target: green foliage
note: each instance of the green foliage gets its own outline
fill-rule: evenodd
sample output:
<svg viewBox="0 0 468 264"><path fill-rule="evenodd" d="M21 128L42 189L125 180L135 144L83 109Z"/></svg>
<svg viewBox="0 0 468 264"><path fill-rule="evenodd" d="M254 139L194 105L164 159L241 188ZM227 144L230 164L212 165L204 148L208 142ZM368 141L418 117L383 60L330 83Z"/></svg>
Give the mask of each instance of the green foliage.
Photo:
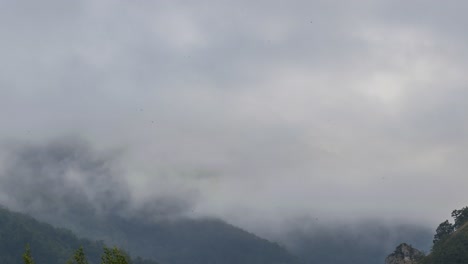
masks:
<svg viewBox="0 0 468 264"><path fill-rule="evenodd" d="M29 245L27 245L25 251L24 255L23 253L23 258L24 264L34 264L33 258L32 258L30 249Z"/></svg>
<svg viewBox="0 0 468 264"><path fill-rule="evenodd" d="M441 241L435 246L434 246L430 255L419 263L424 264L464 264L468 263L468 228L462 228L447 238Z"/></svg>
<svg viewBox="0 0 468 264"><path fill-rule="evenodd" d="M468 207L465 207L459 210L453 210L451 214L454 220L454 224L452 224L447 220L443 222L437 227L433 242L433 249L438 246L441 242L450 237L456 230L460 228L467 222L468 222Z"/></svg>
<svg viewBox="0 0 468 264"><path fill-rule="evenodd" d="M466 224L468 220L468 206L452 212L452 216L454 219L454 224L449 223L447 220L440 224L436 231L436 235L434 237L434 244L430 255L421 260L418 264L464 264L468 263L468 226Z"/></svg>
<svg viewBox="0 0 468 264"><path fill-rule="evenodd" d="M87 221L91 225L82 227L82 229L88 228L91 232L105 234L93 238L107 237L118 246L122 247L136 255L151 259L157 259L163 263L178 264L199 264L212 263L235 264L241 263L248 264L281 264L285 263L292 264L298 263L297 259L277 244L270 242L238 228L217 220L189 220L152 222L141 219L125 219L116 216L103 219L101 226L97 219ZM34 262L42 264L62 264L67 263L76 264L77 260L74 256L75 250L82 245L89 264L97 264L101 262L102 250L104 246L104 242L95 242L84 239L80 239L69 230L55 228L50 225L40 222L26 215L15 213L0 207L0 264L18 264L18 259L23 253L24 245L29 244L33 250ZM154 261L139 258L132 260L132 264L155 264ZM129 264L131 258L127 258Z"/></svg>
<svg viewBox="0 0 468 264"><path fill-rule="evenodd" d="M83 248L81 245L80 248L75 251L74 255L73 255L71 260L67 261L67 264L89 264L84 252Z"/></svg>
<svg viewBox="0 0 468 264"><path fill-rule="evenodd" d="M129 259L128 255L116 247L110 248L104 247L104 252L101 258L101 264L129 264Z"/></svg>
<svg viewBox="0 0 468 264"><path fill-rule="evenodd" d="M434 245L447 238L453 233L455 229L453 225L447 220L440 224L436 230L436 234L434 235L434 239L433 241Z"/></svg>
<svg viewBox="0 0 468 264"><path fill-rule="evenodd" d="M101 257L101 264L158 264L156 262L149 260L145 260L140 257L137 258L134 263L131 260L128 254L116 247L111 248L103 247L104 252ZM65 264L89 264L83 249L83 247L78 248L74 254ZM23 254L24 264L34 264L31 254L29 245L27 245L25 253Z"/></svg>
<svg viewBox="0 0 468 264"><path fill-rule="evenodd" d="M41 263L48 264L62 264L67 263L90 264L99 264L104 243L100 241L96 242L85 239L79 239L70 231L65 229L55 228L48 224L42 223L26 215L12 212L0 206L0 264L17 264L22 255L25 264ZM145 260L145 262L133 264L157 264L153 261ZM33 249L34 258L32 257L30 248ZM24 245L28 245L24 251ZM81 246L82 248L74 251ZM84 254L85 250L87 254Z"/></svg>
<svg viewBox="0 0 468 264"><path fill-rule="evenodd" d="M34 262L38 263L57 264L64 264L73 251L81 245L85 248L91 258L98 260L103 244L102 242L94 242L77 238L74 234L67 230L55 228L50 225L43 223L23 214L15 213L0 207L0 264L18 264L17 258L23 254L22 250L27 243L34 250Z"/></svg>
<svg viewBox="0 0 468 264"><path fill-rule="evenodd" d="M454 210L451 215L454 219L454 228L457 229L463 226L468 220L468 207L465 207L459 210Z"/></svg>

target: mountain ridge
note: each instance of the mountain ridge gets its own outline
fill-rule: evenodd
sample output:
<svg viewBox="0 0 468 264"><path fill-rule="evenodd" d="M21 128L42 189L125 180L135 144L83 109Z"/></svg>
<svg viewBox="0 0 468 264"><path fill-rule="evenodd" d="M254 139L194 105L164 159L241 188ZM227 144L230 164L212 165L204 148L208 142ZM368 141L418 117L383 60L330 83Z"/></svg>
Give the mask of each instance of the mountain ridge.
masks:
<svg viewBox="0 0 468 264"><path fill-rule="evenodd" d="M217 219L203 220L182 220L167 222L158 222L126 220L122 218L106 219L108 228L104 232L118 231L115 236L120 238L115 241L104 241L91 237L98 241L92 241L88 239L80 239L70 230L63 228L58 228L38 220L26 214L14 212L2 207L0 211L0 253L2 248L14 248L7 259L0 258L0 263L5 264L17 263L26 244L30 244L33 254L37 254L38 263L46 263L55 264L64 263L77 247L83 246L92 263L97 263L105 243L118 246L127 250L132 255L137 255L149 259L156 259L161 263L167 264L200 263L244 263L261 264L265 263L290 264L300 264L299 259L289 253L279 245ZM21 239L7 240L6 237L14 237L19 235ZM100 228L102 223L98 223L95 227ZM154 262L144 262L148 264L154 264ZM128 243L121 243L124 239ZM155 254L147 254L151 251ZM142 260L133 264L139 264ZM109 234L111 238L114 234Z"/></svg>
<svg viewBox="0 0 468 264"><path fill-rule="evenodd" d="M83 247L90 264L95 264L99 263L103 248L107 246L101 241L94 241L84 238L80 238L68 229L54 227L48 223L42 222L26 214L12 211L0 205L0 263L5 264L17 264L20 260L26 245L30 246L33 257L37 263L60 264L64 264L73 254L76 249ZM131 263L136 264L159 264L156 262L137 258Z"/></svg>

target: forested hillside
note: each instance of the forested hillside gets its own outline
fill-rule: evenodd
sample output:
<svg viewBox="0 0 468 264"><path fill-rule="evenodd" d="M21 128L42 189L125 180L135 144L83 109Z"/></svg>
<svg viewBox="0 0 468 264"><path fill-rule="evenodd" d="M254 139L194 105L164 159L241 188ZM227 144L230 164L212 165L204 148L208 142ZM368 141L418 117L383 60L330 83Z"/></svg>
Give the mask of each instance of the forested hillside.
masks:
<svg viewBox="0 0 468 264"><path fill-rule="evenodd" d="M132 255L140 255L170 264L187 263L279 263L299 263L299 261L278 245L218 220L191 220L169 221L159 223L138 221L132 222L119 218L109 219L106 226L103 222L96 222L96 226L101 228L100 234L104 233L126 247ZM56 228L26 215L1 208L0 213L0 264L18 264L27 244L30 246L32 255L38 264L44 263L51 264L64 264L73 254L75 250L82 246L91 264L99 263L105 246L104 242L97 242L86 239L81 239L67 229ZM156 262L136 258L132 262L136 264L155 264Z"/></svg>
<svg viewBox="0 0 468 264"><path fill-rule="evenodd" d="M0 181L0 192L13 201L10 205L42 221L74 231L77 235L95 240L102 240L109 245L116 245L129 251L131 255L152 259L169 264L208 264L212 263L233 264L254 264L297 263L296 258L278 245L220 220L212 219L193 219L178 215L179 211L188 210L176 199L156 199L149 201L144 207L132 206L128 185L116 179L115 172L109 169L107 160L93 154L86 145L66 141L46 146L20 148L9 152L11 156ZM73 181L68 178L68 174L80 176Z"/></svg>
<svg viewBox="0 0 468 264"><path fill-rule="evenodd" d="M87 222L86 226L80 226L81 229L86 230L86 234L94 239L106 239L108 242L129 250L131 254L157 260L163 263L176 264L202 264L211 263L234 264L264 264L286 263L291 264L300 262L285 249L277 244L261 238L251 233L217 219L179 219L154 221L140 218L125 218L113 215L113 217L99 218Z"/></svg>
<svg viewBox="0 0 468 264"><path fill-rule="evenodd" d="M32 256L37 264L65 264L79 247L83 247L86 256L91 264L95 264L100 263L103 250L105 246L103 242L97 242L79 238L69 230L56 228L48 224L38 221L33 218L23 214L12 212L0 206L0 263L5 264L16 264L21 263L23 253L24 255L26 245L30 246ZM156 264L156 262L137 258L132 264Z"/></svg>
<svg viewBox="0 0 468 264"><path fill-rule="evenodd" d="M451 223L447 220L443 222L438 226L434 239L434 244L430 254L417 264L437 264L441 263L448 264L464 264L468 263L468 207L452 211L452 216L455 223Z"/></svg>

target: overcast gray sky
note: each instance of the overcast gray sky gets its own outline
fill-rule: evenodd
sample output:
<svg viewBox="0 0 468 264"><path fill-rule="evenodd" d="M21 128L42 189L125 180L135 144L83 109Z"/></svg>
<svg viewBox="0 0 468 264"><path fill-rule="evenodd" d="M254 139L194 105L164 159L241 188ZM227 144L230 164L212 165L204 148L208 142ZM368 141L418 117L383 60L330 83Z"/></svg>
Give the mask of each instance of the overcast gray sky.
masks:
<svg viewBox="0 0 468 264"><path fill-rule="evenodd" d="M353 219L364 217L421 220L433 225L447 218L451 210L468 204L468 168L467 69L468 63L467 2L426 0L404 1L239 1L47 0L42 1L0 0L0 139L3 144L14 142L40 144L65 137L76 137L86 140L98 151L117 151L122 154L118 163L135 203L165 195L191 197L194 215L220 216L244 227L268 221L281 224L295 218L310 217Z"/></svg>

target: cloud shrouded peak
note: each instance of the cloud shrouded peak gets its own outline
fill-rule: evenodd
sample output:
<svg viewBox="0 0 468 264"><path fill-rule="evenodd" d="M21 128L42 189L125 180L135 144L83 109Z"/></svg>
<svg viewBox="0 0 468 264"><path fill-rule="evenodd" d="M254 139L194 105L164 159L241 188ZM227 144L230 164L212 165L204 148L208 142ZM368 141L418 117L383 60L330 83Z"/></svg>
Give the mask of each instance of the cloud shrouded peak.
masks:
<svg viewBox="0 0 468 264"><path fill-rule="evenodd" d="M0 30L3 36L0 46L0 137L4 143L23 142L30 147L3 150L17 158L2 163L2 170L11 175L4 191L11 191L20 183L48 185L48 181L96 187L80 189L84 204L106 193L106 187L94 177L99 174L108 183L119 182L117 195L108 206L121 206L119 201L141 205L160 197L181 197L179 206L195 215L218 216L244 226L255 226L267 219L281 223L296 217L370 217L422 219L433 224L450 208L462 207L465 199L467 144L466 70L467 63L464 3L442 4L436 1L418 1L410 3L399 1L296 1L292 2L266 1L203 1L193 4L176 1L169 3L138 1L82 1L70 4L49 0L37 4L26 0L0 3ZM65 135L82 138L98 150L117 149L121 152L117 165L106 158L95 157L85 149L47 143ZM65 199L74 191L52 190ZM31 196L46 195L31 187ZM28 206L42 206L27 202Z"/></svg>

